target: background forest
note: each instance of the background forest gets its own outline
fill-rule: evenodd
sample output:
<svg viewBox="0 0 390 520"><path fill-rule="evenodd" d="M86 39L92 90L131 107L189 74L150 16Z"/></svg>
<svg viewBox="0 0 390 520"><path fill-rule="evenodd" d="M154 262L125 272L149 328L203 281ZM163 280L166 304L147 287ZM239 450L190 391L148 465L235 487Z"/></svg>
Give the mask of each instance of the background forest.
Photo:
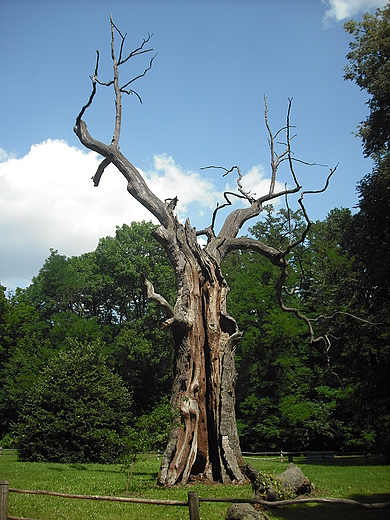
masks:
<svg viewBox="0 0 390 520"><path fill-rule="evenodd" d="M389 455L390 435L390 406L388 381L390 350L388 253L390 246L390 219L389 92L390 6L372 15L365 15L362 22L348 22L344 27L353 37L344 76L368 92L370 116L358 128L365 155L373 158L373 170L358 183L359 205L354 215L349 209L332 208L325 220L314 222L303 243L291 253L288 303L311 318L317 334L327 335L329 344L310 345L307 329L294 315L281 312L274 292L279 273L267 260L252 252L233 252L222 265L229 287L228 310L245 333L236 350L237 384L237 413L242 450L298 450L375 451ZM125 442L137 428L151 433L143 448L163 447L164 439L150 425L169 418L167 403L173 380L173 342L169 332L159 330L159 321L164 319L158 306L147 300L139 277L143 273L172 304L175 300L174 274L164 251L151 237L152 222L134 223L117 228L115 237L102 237L95 251L69 258L53 250L29 287L10 293L2 286L0 293L0 437L5 445L15 442L22 458L30 460L74 460L109 461L118 459ZM285 208L276 212L270 205L262 219L249 230L251 236L282 250L306 228L302 213Z"/></svg>

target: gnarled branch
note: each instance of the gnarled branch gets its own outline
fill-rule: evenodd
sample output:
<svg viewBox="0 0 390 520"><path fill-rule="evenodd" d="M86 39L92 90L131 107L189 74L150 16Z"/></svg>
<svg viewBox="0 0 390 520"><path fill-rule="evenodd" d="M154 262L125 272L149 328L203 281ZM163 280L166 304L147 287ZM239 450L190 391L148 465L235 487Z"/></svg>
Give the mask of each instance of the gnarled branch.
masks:
<svg viewBox="0 0 390 520"><path fill-rule="evenodd" d="M144 274L141 274L141 284L145 287L146 291L147 298L151 300L156 301L166 314L168 319L164 319L163 323L161 327L162 329L172 324L174 320L174 309L165 298L161 295L155 292L153 284L148 280Z"/></svg>

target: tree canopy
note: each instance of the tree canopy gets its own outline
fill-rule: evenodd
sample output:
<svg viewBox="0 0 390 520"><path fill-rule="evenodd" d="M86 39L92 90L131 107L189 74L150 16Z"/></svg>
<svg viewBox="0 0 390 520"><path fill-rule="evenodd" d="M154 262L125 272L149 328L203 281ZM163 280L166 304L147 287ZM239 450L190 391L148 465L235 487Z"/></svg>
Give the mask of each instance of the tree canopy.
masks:
<svg viewBox="0 0 390 520"><path fill-rule="evenodd" d="M345 68L345 79L352 80L363 90L370 94L367 103L370 112L365 121L361 122L359 129L359 134L362 138L364 150L366 157L390 152L390 5L388 4L382 9L378 9L374 14L366 13L360 22L351 20L344 25L345 30L355 38L350 43L350 51L347 56L349 63Z"/></svg>
<svg viewBox="0 0 390 520"><path fill-rule="evenodd" d="M303 324L280 310L275 291L279 269L250 251L238 251L225 258L222 269L231 290L227 299L227 311L237 317L238 326L245 332L236 349L237 389L237 413L241 444L244 450L284 450L331 449L338 450L383 449L386 441L386 412L388 405L387 376L388 350L384 348L389 327L367 325L344 314L337 315L323 330L332 334L331 348L327 351L320 346L311 349ZM1 364L0 374L2 435L12 430L12 423L26 420L27 404L49 363L66 354L73 340L80 345L101 343L97 348L105 359L105 365L122 378L123 384L133 398L129 401L131 418L123 441L139 447L137 431L143 423L153 424L151 413L164 397L169 397L173 378L173 344L166 332L158 329L161 313L156 304L145 299L144 314L138 317L138 311L120 320L108 318L106 297L114 286L109 275L103 276L107 265L103 255L97 263L94 253L58 260L59 253L52 252L32 285L10 297L2 291L1 322ZM290 262L291 286L297 289L287 300L290 305L297 306L315 319L320 313L328 317L335 309L372 318L366 309L362 295L362 276L350 248L354 245L353 223L354 218L349 210L333 209L324 221L314 223L305 243ZM266 235L275 247L284 245L292 228L298 234L303 223L301 214L294 213L291 227L285 210L275 211L269 206L264 219L250 229L253 236ZM120 251L135 246L127 260L137 266L148 254L140 245L146 229L154 229L151 224L134 224L125 227ZM134 293L138 305L143 297L141 281L134 276L132 287L116 296L115 309L131 309ZM83 266L83 305L69 306L64 296L73 294L72 301L76 303L73 278L67 273L71 266ZM175 290L164 254L161 250L153 260L155 272L166 273L159 282L150 269L148 274L158 287L166 283ZM102 239L97 249L100 255L106 254L108 264L120 230L114 236ZM41 279L50 274L52 261L57 270L51 285ZM53 301L63 301L63 309L58 313ZM121 278L120 269L120 256L116 256L117 276ZM53 427L43 429L43 422L38 431L51 434ZM86 377L70 384L90 384ZM99 292L95 288L95 280L101 280ZM153 241L147 241L152 248L157 247ZM73 428L75 423L69 420L68 427ZM58 377L72 377L69 372Z"/></svg>

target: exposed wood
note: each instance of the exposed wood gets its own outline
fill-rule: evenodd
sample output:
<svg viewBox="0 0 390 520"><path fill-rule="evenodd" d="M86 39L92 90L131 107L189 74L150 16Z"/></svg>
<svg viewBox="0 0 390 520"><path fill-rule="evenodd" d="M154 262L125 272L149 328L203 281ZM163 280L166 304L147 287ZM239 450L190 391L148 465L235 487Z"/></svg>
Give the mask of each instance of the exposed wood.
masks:
<svg viewBox="0 0 390 520"><path fill-rule="evenodd" d="M313 503L334 504L341 504L360 507L364 509L385 509L390 508L390 502L366 503L350 499L334 498L299 498L290 500L278 501L274 501L272 502L260 499L246 499L224 498L204 498L200 497L199 502L209 502L244 503L259 504L270 509L294 505Z"/></svg>
<svg viewBox="0 0 390 520"><path fill-rule="evenodd" d="M6 520L8 519L8 515L9 493L9 482L6 480L1 480L0 483L0 520Z"/></svg>
<svg viewBox="0 0 390 520"><path fill-rule="evenodd" d="M199 497L198 493L194 492L189 492L188 495L189 512L189 516L190 520L200 520L199 505Z"/></svg>
<svg viewBox="0 0 390 520"><path fill-rule="evenodd" d="M174 506L187 506L188 502L184 501L172 500L146 499L142 498L109 496L69 494L51 491L39 490L27 490L15 488L10 488L9 491L18 493L53 496L75 499L82 499L102 501L120 502L129 503L137 503L161 505Z"/></svg>

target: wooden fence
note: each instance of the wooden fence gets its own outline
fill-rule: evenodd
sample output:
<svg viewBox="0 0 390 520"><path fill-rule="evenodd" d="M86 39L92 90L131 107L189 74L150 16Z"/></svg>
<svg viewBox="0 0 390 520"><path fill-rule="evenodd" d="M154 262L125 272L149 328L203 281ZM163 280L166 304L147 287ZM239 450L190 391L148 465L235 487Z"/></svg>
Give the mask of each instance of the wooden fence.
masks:
<svg viewBox="0 0 390 520"><path fill-rule="evenodd" d="M115 502L121 502L170 506L187 507L189 512L189 520L200 520L200 514L199 507L201 502L242 503L260 504L268 509L281 507L296 504L319 503L323 503L327 504L332 503L357 506L366 509L379 509L390 508L390 502L376 503L364 503L348 499L322 498L302 498L290 500L270 502L260 499L217 498L200 498L197 492L188 492L188 501L163 500L121 497L90 495L79 495L37 490L24 490L9 487L9 482L3 479L0 483L0 520L29 520L8 515L9 495L10 492L18 493L47 495L75 499L98 500Z"/></svg>
<svg viewBox="0 0 390 520"><path fill-rule="evenodd" d="M366 452L357 452L337 453L333 451L326 451L298 451L294 452L286 451L274 451L252 452L242 452L242 455L247 458L268 457L278 459L283 463L285 457L287 457L289 462L293 462L293 458L296 457L305 456L308 462L317 462L332 461L336 457L353 457L355 456L364 457L367 461L369 456L376 455L372 453L370 454Z"/></svg>

